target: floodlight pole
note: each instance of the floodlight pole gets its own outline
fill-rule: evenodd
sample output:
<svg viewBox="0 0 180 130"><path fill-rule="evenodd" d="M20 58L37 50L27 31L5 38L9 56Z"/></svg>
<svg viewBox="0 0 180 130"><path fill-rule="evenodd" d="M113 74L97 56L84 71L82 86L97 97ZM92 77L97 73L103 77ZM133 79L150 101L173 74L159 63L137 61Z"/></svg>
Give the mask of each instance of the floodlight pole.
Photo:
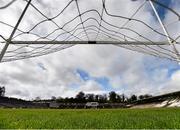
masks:
<svg viewBox="0 0 180 130"><path fill-rule="evenodd" d="M173 50L175 51L178 62L180 63L180 55L178 51L179 50L177 50L173 40L169 38L171 37L170 36L168 32L161 19L155 7L154 8L154 3L153 5L152 0L149 0L151 6L160 24L165 34L170 45L172 45Z"/></svg>
<svg viewBox="0 0 180 130"><path fill-rule="evenodd" d="M29 0L21 15L16 24L10 36L6 41L6 43L3 49L2 50L1 54L0 55L0 63L2 61L2 57L3 58L6 51L15 33L24 15L27 10L27 9L29 6L31 2L31 0Z"/></svg>

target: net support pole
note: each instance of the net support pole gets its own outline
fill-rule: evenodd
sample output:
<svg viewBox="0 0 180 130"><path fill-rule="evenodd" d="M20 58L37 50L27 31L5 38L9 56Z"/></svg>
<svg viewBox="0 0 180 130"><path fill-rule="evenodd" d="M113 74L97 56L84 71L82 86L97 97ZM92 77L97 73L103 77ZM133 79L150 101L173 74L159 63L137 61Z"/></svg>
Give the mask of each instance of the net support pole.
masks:
<svg viewBox="0 0 180 130"><path fill-rule="evenodd" d="M1 52L0 57L0 62L1 62L9 45L18 27L24 15L27 10L27 9L29 6L31 2L31 0L29 0L26 5L22 13L15 26L10 36L6 41L6 43L4 47Z"/></svg>
<svg viewBox="0 0 180 130"><path fill-rule="evenodd" d="M166 36L169 43L172 47L172 48L175 52L176 54L177 60L179 63L180 65L180 55L177 49L176 48L176 47L173 40L169 38L171 37L170 36L168 32L161 19L155 7L154 6L154 5L151 0L149 0L151 6L160 24Z"/></svg>

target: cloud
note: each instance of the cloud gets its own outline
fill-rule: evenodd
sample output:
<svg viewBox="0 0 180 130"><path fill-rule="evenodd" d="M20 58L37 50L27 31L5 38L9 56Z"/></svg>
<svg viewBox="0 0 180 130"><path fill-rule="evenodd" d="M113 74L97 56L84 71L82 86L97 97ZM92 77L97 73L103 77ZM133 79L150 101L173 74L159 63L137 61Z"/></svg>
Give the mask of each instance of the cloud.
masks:
<svg viewBox="0 0 180 130"><path fill-rule="evenodd" d="M80 86L79 90L82 91L86 92L87 93L92 93L100 91L104 91L103 90L102 86L99 86L101 85L96 82L92 80L90 80L86 82Z"/></svg>
<svg viewBox="0 0 180 130"><path fill-rule="evenodd" d="M0 84L6 85L6 95L28 99L34 98L38 96L42 98L49 98L52 96L75 96L76 92L83 91L87 93L107 93L107 83L108 85L108 91L113 90L130 95L134 93L138 95L148 93L153 94L157 94L179 90L178 86L179 80L179 69L177 64L163 59L156 58L117 47L113 45L77 45L68 49L46 56L0 64ZM125 16L130 16L138 7L142 1L138 1L131 3L131 1L125 1L121 2L116 0L109 0L106 5L109 12L116 14L120 13ZM52 2L47 0L45 1L33 1L36 6L49 16L54 16L69 2L65 0L60 3L63 5L53 4L59 1ZM31 8L29 8L28 12L20 27L22 29L28 30L36 23L44 18L41 16ZM146 4L146 5L135 17L145 21L152 26L155 27L160 26L153 16ZM137 30L153 40L163 40L166 39L154 34L154 32L146 33L151 31L140 24L134 24L134 22L130 22L127 26ZM21 13L13 14L12 13L17 10L22 10L24 3L22 2L20 8L17 3L11 7L13 10L4 12L4 15L0 17L13 25L12 21L17 21L17 17ZM68 9L69 13L63 13L58 20L58 18L54 20L61 25L77 14L76 5L74 4ZM36 28L33 32L36 32L42 35L45 35L56 27L48 22ZM93 8L100 9L98 5L102 5L99 0L97 5L93 0L89 3L85 1L80 1L80 10L82 11L86 9ZM127 20L120 20L116 18L111 19L105 15L104 18L108 21L116 25L121 25ZM77 69L81 69L88 73L89 77L87 80L82 80L82 77L77 73ZM175 16L168 12L163 22L168 23L168 20ZM116 30L137 38L137 35L124 30L120 30L116 29ZM174 30L177 30L177 24L174 26L169 26L170 34L173 35ZM104 84L95 79L100 79L105 77L108 81ZM27 35L18 39L24 38L29 40L37 38L35 37L30 37ZM71 29L70 27L75 25L71 24L64 29L68 30ZM173 8L180 9L177 5L173 3ZM9 37L9 33L0 32ZM89 14L90 16L97 17L95 14ZM79 19L73 24L80 23ZM14 16L10 18L5 18L8 16ZM85 24L90 25L90 21ZM0 26L1 28L7 28L3 26ZM85 19L87 15L82 18ZM65 37L63 35L60 39ZM31 15L27 16L29 14L33 14Z"/></svg>
<svg viewBox="0 0 180 130"><path fill-rule="evenodd" d="M162 95L164 93L166 93L170 91L171 92L179 90L180 84L180 70L179 70L177 71L176 72L172 74L171 79L170 77L169 81L167 81L163 84L162 85L161 87L160 87Z"/></svg>

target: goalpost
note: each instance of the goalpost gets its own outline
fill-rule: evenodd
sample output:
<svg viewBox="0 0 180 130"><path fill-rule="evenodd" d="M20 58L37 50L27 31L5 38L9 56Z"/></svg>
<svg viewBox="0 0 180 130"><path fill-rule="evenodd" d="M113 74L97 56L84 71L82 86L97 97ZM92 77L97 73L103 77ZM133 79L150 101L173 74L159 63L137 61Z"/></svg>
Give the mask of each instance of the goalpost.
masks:
<svg viewBox="0 0 180 130"><path fill-rule="evenodd" d="M26 5L19 18L15 26L0 20L0 25L13 29L10 36L8 38L2 34L0 34L1 39L0 43L2 47L2 50L0 50L0 62L5 62L29 58L44 55L55 52L60 51L78 44L110 44L125 48L130 50L139 52L163 58L166 58L175 61L180 62L180 54L178 50L179 44L180 34L176 37L170 36L169 32L167 27L171 24L178 23L180 20L180 16L178 12L171 8L155 0L145 0L141 2L137 9L129 16L124 16L120 14L114 14L109 11L107 7L107 0L101 0L100 10L95 9L93 8L88 10L82 11L81 9L79 0L69 0L66 6L59 11L59 13L53 16L48 16L44 13L30 0L25 0ZM26 14L29 7L34 11L43 17L43 19L39 21L28 30L29 31L18 28ZM146 21L136 18L136 16L142 8L145 8L145 5L149 5L152 9L159 23L160 28L156 28L146 22ZM157 5L173 14L178 19L167 25L164 24L157 10L154 5ZM76 7L77 11L77 15L75 15L69 20L60 25L57 19L63 15L63 14L72 4ZM51 31L47 31L47 35L43 35L34 31L34 30L47 22L51 23L55 28ZM162 37L163 41L154 40L152 36L151 37L143 33L136 28L136 25L144 28L148 31L154 36ZM12 0L4 6L0 7L0 11L1 10L8 8L18 1ZM25 36L29 37L36 37L31 40L26 40ZM119 25L118 26L118 22L123 24ZM91 17L90 13L94 13ZM68 25L70 29L66 29ZM47 27L48 29L48 25L41 28ZM58 33L56 32L61 31Z"/></svg>

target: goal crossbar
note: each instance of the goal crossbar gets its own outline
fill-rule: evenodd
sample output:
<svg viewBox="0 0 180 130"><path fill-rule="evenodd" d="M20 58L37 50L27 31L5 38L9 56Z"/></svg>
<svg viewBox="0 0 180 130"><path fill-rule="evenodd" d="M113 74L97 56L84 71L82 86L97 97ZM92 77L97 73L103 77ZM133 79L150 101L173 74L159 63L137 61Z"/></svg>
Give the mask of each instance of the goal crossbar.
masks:
<svg viewBox="0 0 180 130"><path fill-rule="evenodd" d="M129 45L169 45L169 43L165 41L163 42L145 42L147 41L142 42L138 41L140 42L136 41L11 41L10 44L26 44L30 45L41 44L114 44Z"/></svg>

